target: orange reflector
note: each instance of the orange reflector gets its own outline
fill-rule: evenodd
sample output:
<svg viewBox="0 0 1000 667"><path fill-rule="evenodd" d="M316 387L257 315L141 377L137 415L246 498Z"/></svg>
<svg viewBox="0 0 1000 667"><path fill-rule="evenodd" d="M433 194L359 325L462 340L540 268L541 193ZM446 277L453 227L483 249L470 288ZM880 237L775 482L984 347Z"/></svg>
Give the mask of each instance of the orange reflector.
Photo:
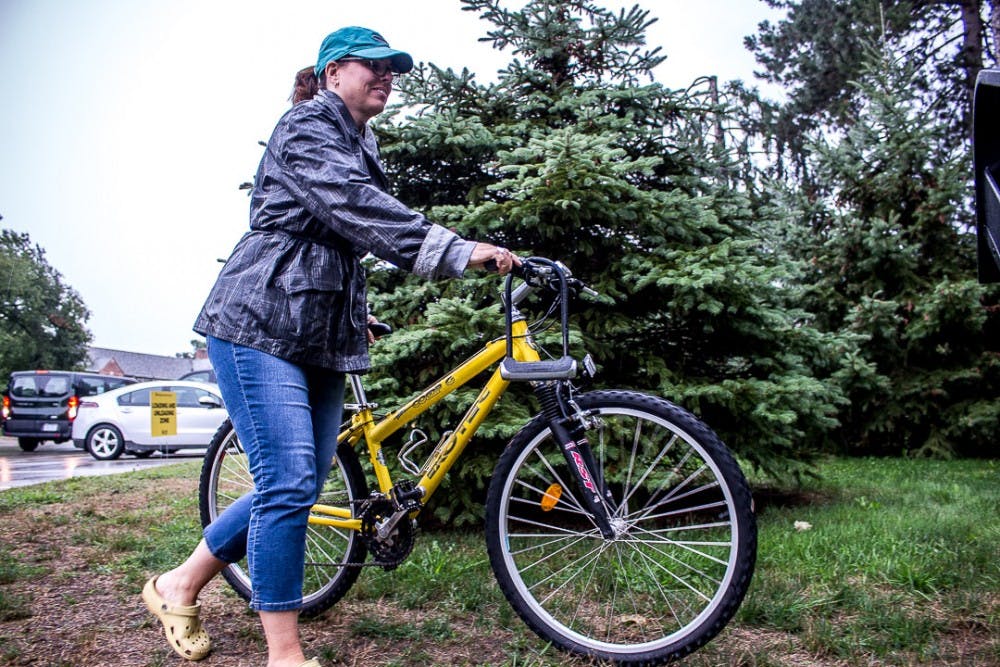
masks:
<svg viewBox="0 0 1000 667"><path fill-rule="evenodd" d="M540 502L541 509L547 512L552 510L561 496L562 488L558 483L553 483L547 489Z"/></svg>

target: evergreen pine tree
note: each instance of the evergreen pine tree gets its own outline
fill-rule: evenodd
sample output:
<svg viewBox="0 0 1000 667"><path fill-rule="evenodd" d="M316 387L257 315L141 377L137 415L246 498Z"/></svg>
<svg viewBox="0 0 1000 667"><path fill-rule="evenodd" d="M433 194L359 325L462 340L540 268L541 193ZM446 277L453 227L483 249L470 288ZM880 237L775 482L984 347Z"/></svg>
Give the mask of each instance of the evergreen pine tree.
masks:
<svg viewBox="0 0 1000 667"><path fill-rule="evenodd" d="M488 36L496 48L513 50L514 58L493 84L480 85L473 74L424 66L407 76L397 117L379 125L383 155L400 198L467 237L493 240L519 253L559 259L602 294L600 300L578 304L573 340L576 354L593 353L600 370L596 382L603 386L640 388L664 395L701 415L735 449L752 462L776 471L809 455L834 424L833 415L842 398L834 376L841 366L837 353L848 341L814 329L808 313L793 307L792 267L755 232L767 210L734 185L739 169L716 139L720 110L707 90L671 91L652 81L650 71L663 58L645 47L644 32L653 19L639 8L612 13L584 0L534 0L518 11L503 10L498 0L463 0L464 6L494 25ZM496 277L428 284L373 265L370 294L378 316L401 330L374 348L373 396L408 397L489 338L502 335ZM534 410L525 388L514 388L524 400L505 400L476 439L483 453L461 471L463 483L452 487L474 499L491 470L497 451ZM454 423L474 396L462 391L448 401L436 421ZM459 520L471 518L472 506L443 508ZM431 422L419 425L434 440L442 435Z"/></svg>
<svg viewBox="0 0 1000 667"><path fill-rule="evenodd" d="M868 45L881 42L892 45L893 51L905 57L911 70L908 83L916 100L938 111L932 120L949 128L947 138L952 148L968 142L971 126L971 104L975 80L984 63L984 55L992 50L995 63L997 47L988 28L990 13L996 18L1000 4L995 0L900 0L892 2L865 0L761 0L769 5L787 10L786 17L777 23L763 22L757 34L746 39L746 44L763 67L762 75L767 81L781 85L788 101L773 109L770 121L772 138L790 164L800 163L807 153L804 141L810 133L821 128L846 129L857 116L865 102L853 84L870 62L866 52Z"/></svg>
<svg viewBox="0 0 1000 667"><path fill-rule="evenodd" d="M817 314L822 328L862 335L862 360L855 360L856 372L846 379L851 399L839 434L842 450L875 453L973 454L994 451L1000 425L1000 366L990 344L989 310L983 306L987 290L976 283L974 238L969 233L968 183L971 171L965 146L954 147L948 124L937 121L937 110L923 106L913 82L915 65L881 47L868 46L854 94L859 109L844 134L814 133L803 156L816 184L793 207L801 213L798 235L789 238L789 249L808 259L806 307Z"/></svg>

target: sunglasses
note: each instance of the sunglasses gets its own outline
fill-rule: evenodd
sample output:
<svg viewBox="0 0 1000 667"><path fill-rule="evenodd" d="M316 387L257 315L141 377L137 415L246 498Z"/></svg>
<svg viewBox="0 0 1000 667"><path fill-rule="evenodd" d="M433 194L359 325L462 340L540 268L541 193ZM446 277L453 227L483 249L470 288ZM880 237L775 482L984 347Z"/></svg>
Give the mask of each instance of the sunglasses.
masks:
<svg viewBox="0 0 1000 667"><path fill-rule="evenodd" d="M345 57L340 59L336 62L359 62L365 66L379 78L384 78L386 74L390 74L393 82L398 81L402 75L392 69L392 65L383 61L379 61L356 57Z"/></svg>

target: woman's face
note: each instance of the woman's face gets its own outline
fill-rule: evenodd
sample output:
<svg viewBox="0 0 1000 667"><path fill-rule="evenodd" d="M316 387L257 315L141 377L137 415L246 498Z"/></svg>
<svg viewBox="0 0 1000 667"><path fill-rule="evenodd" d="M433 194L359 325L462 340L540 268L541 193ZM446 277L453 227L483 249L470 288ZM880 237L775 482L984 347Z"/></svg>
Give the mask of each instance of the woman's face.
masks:
<svg viewBox="0 0 1000 667"><path fill-rule="evenodd" d="M327 67L327 87L341 97L358 126L362 126L370 119L383 111L392 90L393 75L389 69L389 59L369 61L355 60L348 58L331 63ZM380 76L376 71L384 72Z"/></svg>

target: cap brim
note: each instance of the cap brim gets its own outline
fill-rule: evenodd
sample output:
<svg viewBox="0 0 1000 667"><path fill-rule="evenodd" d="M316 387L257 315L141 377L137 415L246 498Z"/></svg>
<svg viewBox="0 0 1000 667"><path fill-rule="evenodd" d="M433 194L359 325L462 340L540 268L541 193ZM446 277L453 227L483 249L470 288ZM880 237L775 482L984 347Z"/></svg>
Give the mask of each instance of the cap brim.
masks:
<svg viewBox="0 0 1000 667"><path fill-rule="evenodd" d="M404 52L385 47L375 47L377 48L362 49L350 52L350 55L370 59L391 59L393 70L400 73L405 73L410 71L413 67L413 60L411 56Z"/></svg>

